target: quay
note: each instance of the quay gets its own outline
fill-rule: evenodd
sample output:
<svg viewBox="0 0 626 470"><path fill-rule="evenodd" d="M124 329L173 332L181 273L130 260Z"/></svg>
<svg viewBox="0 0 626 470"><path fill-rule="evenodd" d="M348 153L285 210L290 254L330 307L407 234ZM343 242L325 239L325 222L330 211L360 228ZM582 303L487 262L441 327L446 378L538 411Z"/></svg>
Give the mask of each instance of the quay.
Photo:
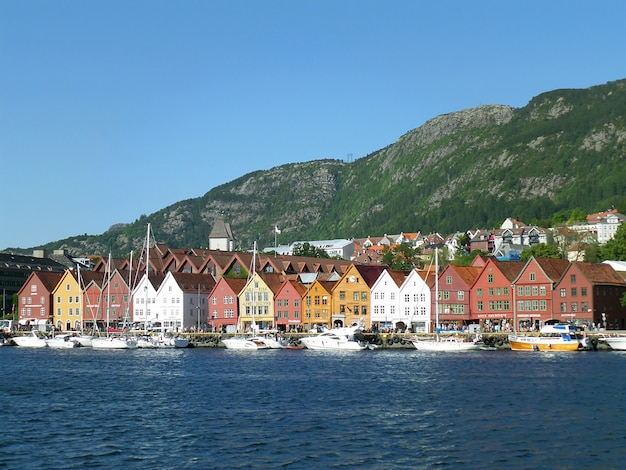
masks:
<svg viewBox="0 0 626 470"><path fill-rule="evenodd" d="M435 335L423 333L362 333L366 341L380 349L404 349L415 350L412 342L415 338L422 339L432 339ZM236 336L238 334L210 333L184 333L180 335L188 338L192 347L224 347L221 339ZM489 333L480 334L486 347L498 350L510 350L508 337L510 333ZM592 350L611 350L607 344L598 340L608 332L592 332L586 334L592 345ZM313 335L310 333L286 333L281 336L294 344L299 344L300 338ZM469 339L476 335L473 333L454 333ZM626 331L610 331L611 335L626 335ZM523 335L532 335L537 333L517 333Z"/></svg>

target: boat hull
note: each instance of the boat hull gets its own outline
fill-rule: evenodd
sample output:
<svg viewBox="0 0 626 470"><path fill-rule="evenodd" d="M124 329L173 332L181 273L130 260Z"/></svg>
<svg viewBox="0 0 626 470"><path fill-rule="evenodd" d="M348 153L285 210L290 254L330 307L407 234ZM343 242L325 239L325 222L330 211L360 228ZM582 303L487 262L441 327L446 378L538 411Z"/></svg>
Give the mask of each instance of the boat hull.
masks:
<svg viewBox="0 0 626 470"><path fill-rule="evenodd" d="M513 337L508 339L512 350L513 351L578 351L580 347L580 343L577 341L566 341L559 338L526 337L521 337L517 338Z"/></svg>
<svg viewBox="0 0 626 470"><path fill-rule="evenodd" d="M12 341L18 346L23 347L36 348L40 348L47 347L48 345L44 337L40 336L33 332L30 334L23 336L16 336L12 337Z"/></svg>
<svg viewBox="0 0 626 470"><path fill-rule="evenodd" d="M441 341L431 340L418 341L420 340L412 342L416 349L422 351L439 351L443 352L468 351L474 351L481 350L481 345L473 342L463 341L449 341L445 340Z"/></svg>
<svg viewBox="0 0 626 470"><path fill-rule="evenodd" d="M92 349L137 349L137 341L123 338L107 337L109 338L94 338L92 341Z"/></svg>
<svg viewBox="0 0 626 470"><path fill-rule="evenodd" d="M625 351L626 351L626 337L614 337L612 338L608 337L606 338L601 338L601 342L602 341L609 345L612 350Z"/></svg>
<svg viewBox="0 0 626 470"><path fill-rule="evenodd" d="M222 343L224 344L227 349L240 350L253 350L270 349L265 343L252 341L250 338L228 338L226 339L222 339Z"/></svg>
<svg viewBox="0 0 626 470"><path fill-rule="evenodd" d="M18 346L22 347L39 348L47 347L48 346L45 340L38 341L23 337L13 337L12 339L14 343Z"/></svg>
<svg viewBox="0 0 626 470"><path fill-rule="evenodd" d="M46 340L48 347L55 349L70 349L74 348L78 346L77 342L76 342L68 337L58 337L56 338L51 338Z"/></svg>

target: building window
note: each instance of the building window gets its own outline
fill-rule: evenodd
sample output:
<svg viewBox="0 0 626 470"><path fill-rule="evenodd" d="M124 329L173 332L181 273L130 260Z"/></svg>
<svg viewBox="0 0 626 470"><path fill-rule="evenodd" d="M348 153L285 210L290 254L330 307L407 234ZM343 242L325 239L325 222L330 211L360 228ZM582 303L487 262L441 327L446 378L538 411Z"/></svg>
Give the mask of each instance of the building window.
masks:
<svg viewBox="0 0 626 470"><path fill-rule="evenodd" d="M567 295L566 289L565 288L561 288L560 291L560 296L561 298L565 298Z"/></svg>
<svg viewBox="0 0 626 470"><path fill-rule="evenodd" d="M566 302L561 302L560 305L560 311L562 312L566 312L567 310Z"/></svg>
<svg viewBox="0 0 626 470"><path fill-rule="evenodd" d="M346 295L345 291L340 291L339 294L339 299L342 300L346 300Z"/></svg>
<svg viewBox="0 0 626 470"><path fill-rule="evenodd" d="M571 295L572 297L576 297L577 295L577 289L576 287L572 287L571 290Z"/></svg>
<svg viewBox="0 0 626 470"><path fill-rule="evenodd" d="M483 293L482 288L480 288L476 290L476 293L477 297L482 297L483 295Z"/></svg>
<svg viewBox="0 0 626 470"><path fill-rule="evenodd" d="M570 282L573 284L577 283L576 282L576 276L577 275L574 274L570 275Z"/></svg>
<svg viewBox="0 0 626 470"><path fill-rule="evenodd" d="M453 279L452 276L446 276L446 284L450 285L451 284L453 283Z"/></svg>
<svg viewBox="0 0 626 470"><path fill-rule="evenodd" d="M464 301L464 291L458 291L457 296L458 300L460 301Z"/></svg>
<svg viewBox="0 0 626 470"><path fill-rule="evenodd" d="M532 281L536 281L536 273L532 272L531 272L529 276L531 282Z"/></svg>
<svg viewBox="0 0 626 470"><path fill-rule="evenodd" d="M581 295L582 297L586 297L587 295L587 288L585 287L581 287Z"/></svg>
<svg viewBox="0 0 626 470"><path fill-rule="evenodd" d="M494 275L492 274L488 274L488 283L493 283L494 281Z"/></svg>
<svg viewBox="0 0 626 470"><path fill-rule="evenodd" d="M477 310L482 312L483 310L484 312L484 306L483 301L478 301L477 304Z"/></svg>

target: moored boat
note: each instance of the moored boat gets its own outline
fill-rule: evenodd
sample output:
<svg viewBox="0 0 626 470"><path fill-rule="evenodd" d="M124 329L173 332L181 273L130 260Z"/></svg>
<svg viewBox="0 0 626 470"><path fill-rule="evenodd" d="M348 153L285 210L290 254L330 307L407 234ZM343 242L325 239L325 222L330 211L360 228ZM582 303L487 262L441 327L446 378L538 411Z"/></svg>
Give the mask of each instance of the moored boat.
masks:
<svg viewBox="0 0 626 470"><path fill-rule="evenodd" d="M16 336L12 337L13 342L18 346L23 347L40 348L49 346L46 341L47 338L44 334L37 330L32 330L29 334L22 336Z"/></svg>
<svg viewBox="0 0 626 470"><path fill-rule="evenodd" d="M315 336L310 336L301 338L301 342L307 349L316 350L333 350L356 351L364 350L369 348L369 344L364 339L359 337L361 334L361 330L360 326L334 328L327 330L320 334Z"/></svg>
<svg viewBox="0 0 626 470"><path fill-rule="evenodd" d="M224 344L227 349L244 350L251 350L270 349L264 341L255 340L251 337L233 337L231 338L226 338L222 339L222 343Z"/></svg>
<svg viewBox="0 0 626 470"><path fill-rule="evenodd" d="M600 337L599 340L609 345L612 350L622 351L626 351L626 337L620 336L615 336L613 337L607 336L603 337Z"/></svg>
<svg viewBox="0 0 626 470"><path fill-rule="evenodd" d="M576 351L581 349L581 341L578 337L574 328L568 324L553 324L542 327L538 335L521 335L517 334L509 336L509 341L512 351Z"/></svg>
<svg viewBox="0 0 626 470"><path fill-rule="evenodd" d="M56 335L51 338L46 339L47 346L51 348L58 349L71 349L76 347L79 345L75 339L71 335L67 335Z"/></svg>
<svg viewBox="0 0 626 470"><path fill-rule="evenodd" d="M137 340L133 338L124 337L116 336L111 336L107 337L101 337L92 339L92 349L137 349Z"/></svg>
<svg viewBox="0 0 626 470"><path fill-rule="evenodd" d="M460 351L481 350L484 345L476 339L470 340L457 335L451 336L439 336L431 340L413 340L412 343L417 350L424 351Z"/></svg>

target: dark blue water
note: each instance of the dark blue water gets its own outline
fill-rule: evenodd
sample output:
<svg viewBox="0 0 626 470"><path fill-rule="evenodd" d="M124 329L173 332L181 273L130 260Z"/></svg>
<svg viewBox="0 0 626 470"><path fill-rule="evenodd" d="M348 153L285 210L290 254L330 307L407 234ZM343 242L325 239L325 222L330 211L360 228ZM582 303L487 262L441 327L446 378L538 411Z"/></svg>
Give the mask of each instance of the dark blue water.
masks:
<svg viewBox="0 0 626 470"><path fill-rule="evenodd" d="M622 468L626 465L626 354L614 352L546 353L516 353L501 351L444 354L413 351L371 351L356 353L331 353L293 350L240 352L216 349L110 351L29 349L4 347L0 349L1 379L0 383L1 429L0 468L56 469L61 468L435 468L562 468L591 469Z"/></svg>

